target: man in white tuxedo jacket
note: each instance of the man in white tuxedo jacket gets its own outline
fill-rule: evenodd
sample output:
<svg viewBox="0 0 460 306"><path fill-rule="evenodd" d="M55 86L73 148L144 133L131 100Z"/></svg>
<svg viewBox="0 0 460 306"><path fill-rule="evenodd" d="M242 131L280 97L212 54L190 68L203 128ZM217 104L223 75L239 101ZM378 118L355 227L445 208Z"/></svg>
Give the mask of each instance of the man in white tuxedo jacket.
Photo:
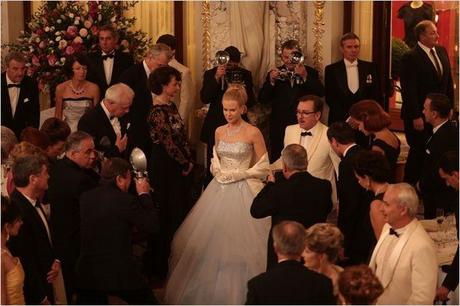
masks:
<svg viewBox="0 0 460 306"><path fill-rule="evenodd" d="M373 252L369 265L381 282L384 288L384 292L378 299L377 304L433 304L436 290L438 274L438 263L434 243L416 217L419 201L415 189L406 182L389 186L384 196L381 210L387 222L383 228L380 238Z"/></svg>
<svg viewBox="0 0 460 306"><path fill-rule="evenodd" d="M302 145L307 150L308 162L308 166L307 171L312 175L318 178L329 180L332 186L332 201L335 208L337 203L336 182L336 173L338 173L338 166L340 162L340 158L336 154L331 148L327 136L327 131L328 127L319 121L322 114L324 102L320 97L313 95L307 95L300 98L298 104L296 113L298 124L287 126L285 131L284 142L284 147L293 143ZM270 167L274 170L282 169L282 163L280 158Z"/></svg>

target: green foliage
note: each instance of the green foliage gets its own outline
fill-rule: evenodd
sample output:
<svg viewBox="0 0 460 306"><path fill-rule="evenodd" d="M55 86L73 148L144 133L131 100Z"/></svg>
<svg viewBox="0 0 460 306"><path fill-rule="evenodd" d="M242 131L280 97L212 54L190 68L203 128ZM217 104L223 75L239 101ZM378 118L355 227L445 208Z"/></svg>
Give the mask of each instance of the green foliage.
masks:
<svg viewBox="0 0 460 306"><path fill-rule="evenodd" d="M404 54L411 50L410 49L404 41L398 38L392 37L392 52L391 73L392 79L398 79L400 74L401 65L401 61Z"/></svg>

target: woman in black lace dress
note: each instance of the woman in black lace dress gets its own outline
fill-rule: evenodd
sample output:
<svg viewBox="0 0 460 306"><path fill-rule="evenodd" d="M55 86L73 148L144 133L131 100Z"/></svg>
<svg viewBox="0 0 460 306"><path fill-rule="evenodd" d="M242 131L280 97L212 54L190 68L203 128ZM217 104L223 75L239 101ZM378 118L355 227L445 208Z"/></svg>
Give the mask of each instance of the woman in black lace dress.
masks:
<svg viewBox="0 0 460 306"><path fill-rule="evenodd" d="M370 144L370 149L382 153L386 158L390 166L391 172L390 182L394 182L396 165L400 152L400 141L396 135L388 128L391 123L390 117L376 101L372 100L363 100L353 105L350 109L350 116L358 125L359 130L363 132L363 133L372 137Z"/></svg>
<svg viewBox="0 0 460 306"><path fill-rule="evenodd" d="M190 209L189 194L190 185L188 177L193 167L190 145L187 140L183 121L178 112L176 105L172 102L173 98L180 89L181 75L176 69L168 66L158 68L149 75L149 84L151 91L154 95L150 112L148 116L148 121L152 146L149 169L150 179L159 198L160 210L160 250L156 247L155 253L160 254L159 265L155 274L161 278L165 277L167 272L167 262L169 254L170 243L175 232L182 222Z"/></svg>

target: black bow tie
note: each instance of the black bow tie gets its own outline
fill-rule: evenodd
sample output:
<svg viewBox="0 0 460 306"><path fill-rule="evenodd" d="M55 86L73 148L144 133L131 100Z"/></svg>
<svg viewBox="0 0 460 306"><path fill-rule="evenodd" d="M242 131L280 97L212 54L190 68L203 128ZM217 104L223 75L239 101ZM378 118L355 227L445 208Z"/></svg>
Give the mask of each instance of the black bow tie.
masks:
<svg viewBox="0 0 460 306"><path fill-rule="evenodd" d="M102 59L103 61L109 58L114 58L114 52L109 53L111 54L102 55Z"/></svg>
<svg viewBox="0 0 460 306"><path fill-rule="evenodd" d="M305 132L301 132L301 137L310 136L312 136L312 133L311 132L303 131Z"/></svg>
<svg viewBox="0 0 460 306"><path fill-rule="evenodd" d="M12 88L17 87L15 88L20 88L20 84L18 83L12 83L7 85L8 88Z"/></svg>
<svg viewBox="0 0 460 306"><path fill-rule="evenodd" d="M394 235L399 238L400 234L399 234L392 228L389 229L389 234L392 235Z"/></svg>

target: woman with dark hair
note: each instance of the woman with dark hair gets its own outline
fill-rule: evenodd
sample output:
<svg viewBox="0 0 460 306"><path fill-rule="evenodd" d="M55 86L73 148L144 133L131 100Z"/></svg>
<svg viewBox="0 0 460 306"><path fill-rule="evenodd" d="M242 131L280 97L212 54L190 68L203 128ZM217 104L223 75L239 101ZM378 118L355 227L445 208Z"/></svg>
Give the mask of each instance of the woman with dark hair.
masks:
<svg viewBox="0 0 460 306"><path fill-rule="evenodd" d="M383 287L379 280L372 271L370 267L366 265L359 265L357 266L351 266L344 269L340 274L338 280L338 285L341 303L343 305L369 305L376 304L378 298L383 292Z"/></svg>
<svg viewBox="0 0 460 306"><path fill-rule="evenodd" d="M93 107L99 102L100 94L98 86L95 84L86 80L89 62L87 58L81 54L77 54L66 61L64 68L69 79L57 85L56 90L56 94L55 117L64 120L69 126L72 132L76 131L78 122L80 118L88 109Z"/></svg>
<svg viewBox="0 0 460 306"><path fill-rule="evenodd" d="M160 230L162 239L161 250L154 250L161 253L161 257L159 271L155 271L161 278L166 277L170 245L173 235L184 219L190 209L189 196L190 183L188 177L193 167L191 149L188 142L183 121L178 112L176 105L172 102L175 95L180 90L181 80L180 72L169 66L156 68L149 76L149 85L151 92L155 95L150 112L147 119L149 126L152 145L149 172L152 185L159 195L161 222Z"/></svg>
<svg viewBox="0 0 460 306"><path fill-rule="evenodd" d="M20 209L9 201L9 198L2 196L1 199L1 260L2 264L1 269L2 273L1 282L1 304L25 305L25 302L23 290L25 274L19 258L12 255L7 246L7 242L10 236L16 236L18 233L22 224Z"/></svg>
<svg viewBox="0 0 460 306"><path fill-rule="evenodd" d="M383 215L380 210L384 194L389 185L390 173L390 167L386 158L380 152L370 151L363 151L358 153L354 162L354 171L359 184L364 188L372 193L374 197L371 200L369 207L369 215L370 221L376 240L378 240L384 225L386 223Z"/></svg>
<svg viewBox="0 0 460 306"><path fill-rule="evenodd" d="M396 165L400 151L400 142L397 136L387 128L391 125L391 118L375 100L363 100L353 105L350 109L350 115L353 120L361 131L366 135L373 137L370 146L371 150L381 152L385 156L389 163L392 171L392 176L390 180L392 182L394 181L394 177Z"/></svg>
<svg viewBox="0 0 460 306"><path fill-rule="evenodd" d="M60 155L64 153L66 139L70 135L71 131L69 125L64 121L60 119L52 117L44 121L40 129L40 131L44 133L48 136L49 140L49 144L46 150L46 154L51 163L52 162L55 161Z"/></svg>

